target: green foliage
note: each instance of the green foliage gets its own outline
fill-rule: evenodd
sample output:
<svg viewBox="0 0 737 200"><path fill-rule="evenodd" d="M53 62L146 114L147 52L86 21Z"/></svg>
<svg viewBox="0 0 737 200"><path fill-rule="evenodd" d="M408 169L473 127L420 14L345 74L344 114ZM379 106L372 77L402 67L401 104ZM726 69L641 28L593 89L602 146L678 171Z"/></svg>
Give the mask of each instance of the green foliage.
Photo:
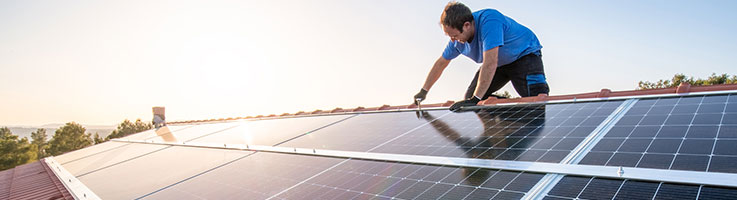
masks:
<svg viewBox="0 0 737 200"><path fill-rule="evenodd" d="M147 123L142 122L141 119L137 119L135 123L133 123L126 119L121 123L118 125L117 129L112 132L111 134L107 136L105 140L109 140L110 139L123 137L132 134L144 131L153 128L153 125L149 122L145 122Z"/></svg>
<svg viewBox="0 0 737 200"><path fill-rule="evenodd" d="M499 91L496 92L491 95L493 95L506 98L508 99L513 97L511 95L508 91L505 91L502 93Z"/></svg>
<svg viewBox="0 0 737 200"><path fill-rule="evenodd" d="M29 142L27 138L18 139L18 136L12 134L9 128L0 128L0 170L10 169L16 166L28 163L44 157L60 155L64 153L80 149L89 146L107 141L112 138L116 138L151 129L154 126L150 123L144 123L138 118L135 123L128 120L123 121L108 137L103 138L96 132L92 138L90 133L86 133L86 128L74 122L70 122L56 130L52 138L47 142L48 136L45 129L38 129L31 133L31 141Z"/></svg>
<svg viewBox="0 0 737 200"><path fill-rule="evenodd" d="M106 141L108 141L108 139L103 138L97 133L95 133L94 135L94 139L93 137L94 144L97 144L102 143Z"/></svg>
<svg viewBox="0 0 737 200"><path fill-rule="evenodd" d="M86 147L92 145L92 139L90 138L90 134L85 134L86 129L80 125L74 122L69 122L64 126L56 130L56 131L52 139L49 141L48 146L46 153L56 156L67 152L72 151Z"/></svg>
<svg viewBox="0 0 737 200"><path fill-rule="evenodd" d="M689 77L683 74L675 74L673 78L669 80L658 80L657 82L641 81L638 84L638 90L649 89L669 88L678 86L684 82L688 83L693 86L709 85L728 84L737 84L737 75L732 75L731 77L727 74L716 75L718 74L713 73L706 79L694 79L694 77Z"/></svg>
<svg viewBox="0 0 737 200"><path fill-rule="evenodd" d="M32 148L32 146L26 138L18 139L18 135L13 135L9 128L5 127L0 128L0 170L9 169L22 164L28 163L37 159L36 150Z"/></svg>
<svg viewBox="0 0 737 200"><path fill-rule="evenodd" d="M35 148L37 153L37 157L39 158L43 158L47 156L45 153L45 149L47 148L48 144L46 140L47 136L46 131L45 129L37 129L37 130L31 133L31 139L32 139L31 143Z"/></svg>

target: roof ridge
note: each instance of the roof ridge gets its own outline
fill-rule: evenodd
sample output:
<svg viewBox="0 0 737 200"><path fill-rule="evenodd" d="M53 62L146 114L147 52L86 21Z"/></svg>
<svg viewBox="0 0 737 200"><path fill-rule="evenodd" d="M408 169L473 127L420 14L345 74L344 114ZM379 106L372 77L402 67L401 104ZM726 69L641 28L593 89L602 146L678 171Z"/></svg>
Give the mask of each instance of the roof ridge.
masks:
<svg viewBox="0 0 737 200"><path fill-rule="evenodd" d="M492 105L514 103L527 103L542 102L577 99L604 98L631 96L660 95L665 94L679 94L699 92L737 90L737 84L723 84L715 85L693 86L683 81L678 87L637 90L613 91L604 87L598 92L594 92L549 96L546 94L541 94L537 96L503 99L499 99L495 97L491 97L478 103L480 105ZM211 122L245 119L256 119L280 117L321 115L371 111L379 111L417 108L415 104L393 106L385 104L377 107L360 107L346 109L338 107L333 109L327 110L318 109L313 111L299 111L292 114L289 113L251 116L196 120L191 120L167 122L167 124L181 124ZM447 107L456 102L449 100L444 103L423 104L422 108L430 108Z"/></svg>

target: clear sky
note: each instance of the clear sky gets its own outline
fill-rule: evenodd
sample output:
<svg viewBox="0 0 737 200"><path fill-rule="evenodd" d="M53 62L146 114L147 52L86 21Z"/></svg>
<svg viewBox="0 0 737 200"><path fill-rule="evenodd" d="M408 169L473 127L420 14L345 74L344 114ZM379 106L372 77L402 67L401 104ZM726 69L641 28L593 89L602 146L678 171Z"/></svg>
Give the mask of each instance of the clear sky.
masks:
<svg viewBox="0 0 737 200"><path fill-rule="evenodd" d="M168 120L203 119L343 108L409 104L421 86L432 64L440 55L448 40L437 23L447 0L379 1L290 1L280 0L258 1L228 0L194 1L164 1L154 0L106 1L2 0L0 4L0 125L36 125L74 121L84 124L116 124L125 119L151 119L151 106L166 106ZM616 90L633 90L640 80L668 79L678 72L702 78L714 73L737 74L737 68L734 64L737 29L737 1L725 0L688 1L674 0L577 1L562 0L558 1L462 1L472 9L495 8L533 30L543 44L543 59L552 95L592 92L605 88ZM453 61L429 93L427 103L461 99L478 66L462 55ZM502 89L515 93L510 85Z"/></svg>

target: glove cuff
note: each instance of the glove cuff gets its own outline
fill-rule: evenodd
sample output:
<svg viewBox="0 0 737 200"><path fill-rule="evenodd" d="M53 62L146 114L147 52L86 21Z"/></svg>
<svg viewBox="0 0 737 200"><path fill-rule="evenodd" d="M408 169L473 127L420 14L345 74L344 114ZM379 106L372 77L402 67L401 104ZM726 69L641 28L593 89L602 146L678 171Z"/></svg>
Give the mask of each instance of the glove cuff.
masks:
<svg viewBox="0 0 737 200"><path fill-rule="evenodd" d="M469 99L469 101L477 103L481 101L481 99L475 96L473 96L473 97Z"/></svg>

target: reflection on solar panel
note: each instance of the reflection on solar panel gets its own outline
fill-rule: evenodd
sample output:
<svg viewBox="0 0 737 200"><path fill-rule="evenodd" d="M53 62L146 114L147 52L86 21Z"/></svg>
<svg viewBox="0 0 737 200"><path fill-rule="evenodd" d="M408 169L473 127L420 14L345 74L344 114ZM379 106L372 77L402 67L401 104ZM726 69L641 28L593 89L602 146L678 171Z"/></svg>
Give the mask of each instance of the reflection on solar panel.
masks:
<svg viewBox="0 0 737 200"><path fill-rule="evenodd" d="M602 102L546 105L540 104L493 108L464 113L451 113L439 119L432 115L423 115L429 120L429 125L421 127L376 148L374 152L474 158L487 159L549 162L558 163L602 122L622 102Z"/></svg>
<svg viewBox="0 0 737 200"><path fill-rule="evenodd" d="M734 199L737 195L737 93L725 92L684 95L666 95L637 98L601 99L477 107L466 112L455 113L442 109L430 109L419 113L412 110L398 110L281 118L181 125L174 125L144 132L56 157L61 165L103 199L351 199L684 199Z"/></svg>

